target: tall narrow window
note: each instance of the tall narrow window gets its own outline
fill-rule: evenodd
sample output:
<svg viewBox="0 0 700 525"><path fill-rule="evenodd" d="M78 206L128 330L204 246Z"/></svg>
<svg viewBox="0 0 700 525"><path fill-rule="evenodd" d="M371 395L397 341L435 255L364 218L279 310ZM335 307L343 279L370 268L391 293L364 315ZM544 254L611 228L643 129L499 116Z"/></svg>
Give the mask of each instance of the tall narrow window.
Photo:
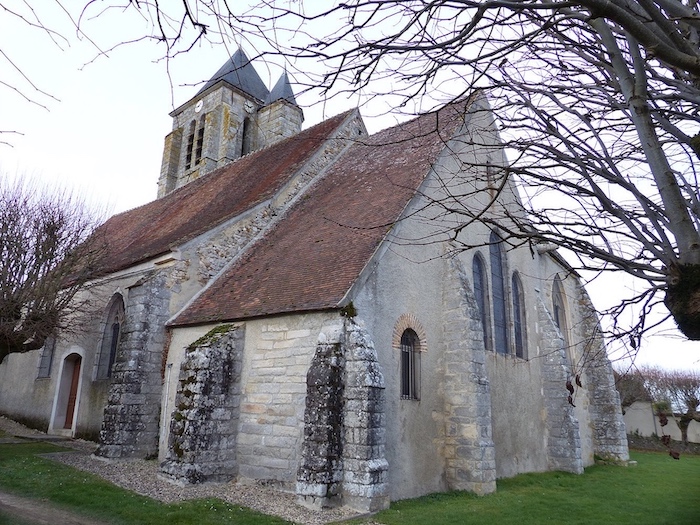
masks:
<svg viewBox="0 0 700 525"><path fill-rule="evenodd" d="M203 152L204 135L205 127L205 115L200 116L199 126L197 132L197 138L195 154L194 165L196 166L201 160Z"/></svg>
<svg viewBox="0 0 700 525"><path fill-rule="evenodd" d="M564 339L566 345L569 346L569 332L566 314L566 303L565 296L561 280L559 276L555 276L553 284L552 295L554 321L560 330Z"/></svg>
<svg viewBox="0 0 700 525"><path fill-rule="evenodd" d="M111 377L112 373L112 367L114 363L120 339L122 326L124 321L124 307L121 295L118 294L113 297L105 325L97 363L96 379L105 379Z"/></svg>
<svg viewBox="0 0 700 525"><path fill-rule="evenodd" d="M243 122L242 127L242 149L241 154L242 156L246 155L252 151L252 142L251 125L250 118L246 117Z"/></svg>
<svg viewBox="0 0 700 525"><path fill-rule="evenodd" d="M420 398L420 342L418 336L415 331L409 328L402 333L401 340L401 398L417 400Z"/></svg>
<svg viewBox="0 0 700 525"><path fill-rule="evenodd" d="M495 232L491 232L489 248L491 268L492 298L493 314L494 336L494 345L496 352L505 354L508 353L508 333L506 310L506 293L504 275L504 265L502 247L502 240Z"/></svg>
<svg viewBox="0 0 700 525"><path fill-rule="evenodd" d="M486 350L493 350L491 333L490 310L488 291L488 284L486 270L484 262L480 254L474 256L473 265L473 278L475 298L479 309L480 318L483 334L484 346Z"/></svg>
<svg viewBox="0 0 700 525"><path fill-rule="evenodd" d="M196 127L196 123L193 119L189 126L187 142L186 150L185 167L186 171L190 169L192 165L193 152Z"/></svg>
<svg viewBox="0 0 700 525"><path fill-rule="evenodd" d="M520 279L516 272L512 276L511 290L513 307L512 309L513 319L515 356L522 358L526 358L526 328L524 300L522 286Z"/></svg>
<svg viewBox="0 0 700 525"><path fill-rule="evenodd" d="M37 378L46 378L50 377L51 367L56 344L56 338L53 336L49 336L46 340L43 347L38 368Z"/></svg>

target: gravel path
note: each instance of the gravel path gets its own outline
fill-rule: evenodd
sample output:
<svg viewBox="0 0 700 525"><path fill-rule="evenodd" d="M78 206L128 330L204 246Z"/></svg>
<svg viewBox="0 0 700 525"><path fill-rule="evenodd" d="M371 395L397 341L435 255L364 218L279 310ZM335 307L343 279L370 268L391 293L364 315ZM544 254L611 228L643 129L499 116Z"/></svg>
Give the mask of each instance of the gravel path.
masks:
<svg viewBox="0 0 700 525"><path fill-rule="evenodd" d="M358 517L357 513L344 508L319 511L311 510L297 504L295 495L278 491L262 484L211 483L182 487L160 478L158 461L133 460L105 461L91 455L96 447L96 443L80 440L64 440L56 444L74 449L70 452L49 454L52 459L79 469L93 473L117 485L140 494L168 503L191 499L214 497L267 514L275 515L292 522L307 525L316 525ZM0 429L9 435L32 439L52 439L44 433L29 429L7 418L0 417Z"/></svg>

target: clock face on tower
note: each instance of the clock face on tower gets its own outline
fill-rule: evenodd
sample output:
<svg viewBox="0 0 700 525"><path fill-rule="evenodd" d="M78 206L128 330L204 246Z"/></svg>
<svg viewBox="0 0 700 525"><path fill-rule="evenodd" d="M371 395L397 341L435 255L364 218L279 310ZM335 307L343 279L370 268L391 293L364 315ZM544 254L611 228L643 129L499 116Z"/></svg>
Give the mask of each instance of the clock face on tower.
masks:
<svg viewBox="0 0 700 525"><path fill-rule="evenodd" d="M200 112L203 106L203 100L199 100L196 104L195 107L195 111L196 113Z"/></svg>
<svg viewBox="0 0 700 525"><path fill-rule="evenodd" d="M247 113L252 113L254 109L254 106L252 102L248 101L246 101L244 105L244 108Z"/></svg>

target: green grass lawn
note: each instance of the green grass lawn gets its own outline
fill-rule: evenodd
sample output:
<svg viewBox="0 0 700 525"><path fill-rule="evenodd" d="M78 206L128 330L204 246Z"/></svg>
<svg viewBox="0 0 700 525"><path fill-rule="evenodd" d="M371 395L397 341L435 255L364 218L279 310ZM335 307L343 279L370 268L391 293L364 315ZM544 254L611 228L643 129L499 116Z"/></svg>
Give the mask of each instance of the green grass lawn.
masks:
<svg viewBox="0 0 700 525"><path fill-rule="evenodd" d="M80 471L38 455L65 450L47 443L28 443L22 444L0 445L0 489L17 495L47 500L64 508L99 520L117 525L135 524L164 525L212 525L236 523L244 525L283 524L288 522L281 519L265 515L215 499L195 500L172 504L164 504L117 487L91 474ZM0 525L7 519L0 515Z"/></svg>
<svg viewBox="0 0 700 525"><path fill-rule="evenodd" d="M439 494L393 503L391 508L373 517L374 521L390 524L529 524L696 524L700 523L700 456L684 455L679 462L665 454L649 452L636 452L631 456L639 463L635 466L625 467L602 465L589 468L580 476L557 472L524 475L498 481L498 493L482 497L461 493ZM94 476L44 458L38 455L63 449L43 442L22 444L0 445L0 489L19 495L44 499L67 509L107 522L117 524L187 525L192 524L280 524L284 521L214 499L190 501L167 505L116 487ZM0 513L0 525L18 523Z"/></svg>
<svg viewBox="0 0 700 525"><path fill-rule="evenodd" d="M556 472L520 475L513 478L499 480L497 493L483 497L462 493L440 494L398 502L375 517L375 521L387 524L489 524L493 523L518 525L541 524L636 524L700 525L700 456L684 455L679 462L665 454L649 452L632 452L632 459L638 461L638 465L626 467L599 465L588 468L583 476Z"/></svg>

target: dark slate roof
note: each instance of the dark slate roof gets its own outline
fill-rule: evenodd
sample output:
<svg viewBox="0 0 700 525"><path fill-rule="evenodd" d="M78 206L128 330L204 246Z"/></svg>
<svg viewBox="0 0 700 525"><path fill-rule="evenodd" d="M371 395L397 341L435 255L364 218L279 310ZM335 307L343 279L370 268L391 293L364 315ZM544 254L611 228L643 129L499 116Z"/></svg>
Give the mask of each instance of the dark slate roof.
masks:
<svg viewBox="0 0 700 525"><path fill-rule="evenodd" d="M269 92L266 86L257 73L251 62L242 50L238 49L234 54L214 75L202 88L195 96L199 95L220 81L224 81L246 93L251 95L263 102L267 100Z"/></svg>
<svg viewBox="0 0 700 525"><path fill-rule="evenodd" d="M117 271L158 256L227 220L240 214L273 196L311 157L325 141L332 136L351 112L346 112L280 142L239 159L182 187L155 201L129 211L113 216L96 231L92 240L105 245L107 252L103 262L95 272L97 276Z"/></svg>
<svg viewBox="0 0 700 525"><path fill-rule="evenodd" d="M462 122L467 102L462 102L376 134L352 146L330 169L326 176L305 194L280 222L229 268L182 312L171 324L186 325L222 321L231 321L267 315L338 308L342 300L369 261L428 173L437 156Z"/></svg>
<svg viewBox="0 0 700 525"><path fill-rule="evenodd" d="M295 98L286 70L281 76L271 91L266 102L268 104L276 101L282 99L294 105L297 105Z"/></svg>

